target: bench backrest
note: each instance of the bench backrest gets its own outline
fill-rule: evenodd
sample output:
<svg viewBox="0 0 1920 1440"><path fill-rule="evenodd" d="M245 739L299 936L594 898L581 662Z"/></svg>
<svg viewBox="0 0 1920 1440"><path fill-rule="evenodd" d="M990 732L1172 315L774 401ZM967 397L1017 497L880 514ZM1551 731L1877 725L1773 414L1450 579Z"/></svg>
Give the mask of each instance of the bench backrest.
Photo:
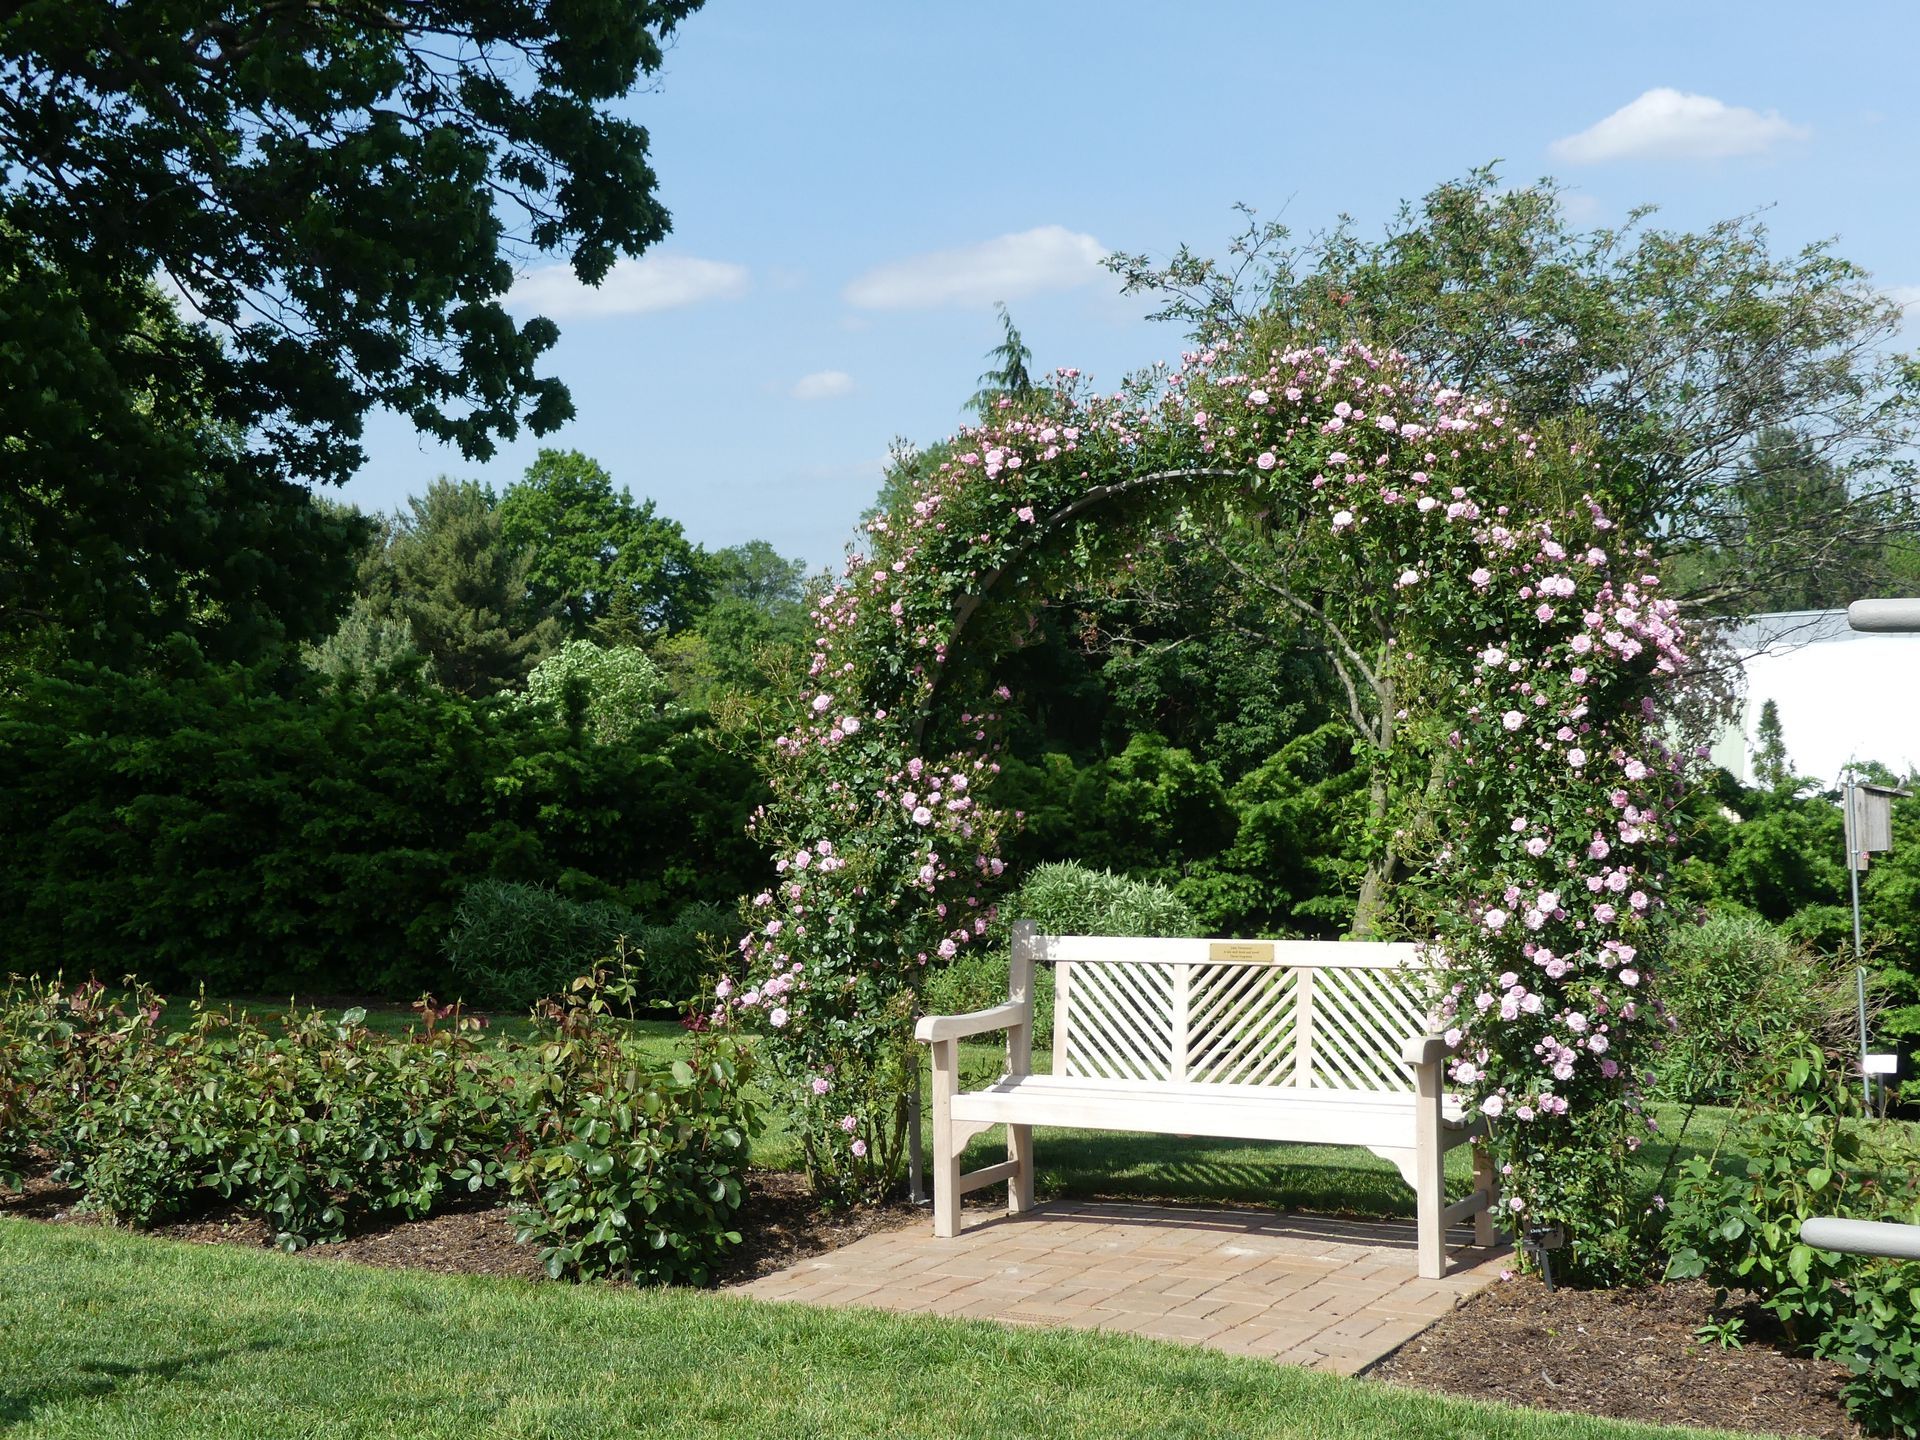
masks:
<svg viewBox="0 0 1920 1440"><path fill-rule="evenodd" d="M1405 1093L1414 1089L1414 1073L1400 1058L1405 1041L1430 1033L1430 975L1417 944L1404 943L1115 938L1031 934L1032 959L1055 965L1054 1073L1082 1078Z"/></svg>

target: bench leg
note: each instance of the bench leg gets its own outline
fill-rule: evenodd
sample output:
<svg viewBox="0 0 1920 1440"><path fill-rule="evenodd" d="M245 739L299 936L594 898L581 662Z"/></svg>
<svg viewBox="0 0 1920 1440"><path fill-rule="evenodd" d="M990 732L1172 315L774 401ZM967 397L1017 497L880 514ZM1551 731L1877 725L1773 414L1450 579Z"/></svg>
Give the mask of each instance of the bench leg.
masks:
<svg viewBox="0 0 1920 1440"><path fill-rule="evenodd" d="M1496 1243L1495 1210L1499 1200L1499 1192L1497 1171L1490 1150L1483 1139L1473 1145L1474 1173L1475 1191L1485 1195L1488 1204L1474 1216L1474 1242L1478 1247L1490 1247Z"/></svg>
<svg viewBox="0 0 1920 1440"><path fill-rule="evenodd" d="M1009 1179L1008 1210L1009 1215L1018 1215L1031 1210L1034 1204L1034 1155L1032 1125L1010 1124L1006 1127L1008 1160L1018 1168Z"/></svg>
<svg viewBox="0 0 1920 1440"><path fill-rule="evenodd" d="M952 1238L960 1232L960 1151L951 1114L953 1096L957 1093L957 1044L951 1040L932 1044L932 1089L933 1211L934 1233L937 1238Z"/></svg>
<svg viewBox="0 0 1920 1440"><path fill-rule="evenodd" d="M1416 1224L1418 1248L1418 1273L1422 1278L1437 1279L1445 1274L1444 1193L1444 1152L1441 1141L1441 1077L1438 1063L1416 1067L1415 1159Z"/></svg>
<svg viewBox="0 0 1920 1440"><path fill-rule="evenodd" d="M1444 1207L1443 1173L1438 1152L1423 1147L1417 1155L1418 1177L1416 1185L1418 1260L1418 1273L1423 1278L1440 1279L1445 1273L1445 1239L1442 1214Z"/></svg>

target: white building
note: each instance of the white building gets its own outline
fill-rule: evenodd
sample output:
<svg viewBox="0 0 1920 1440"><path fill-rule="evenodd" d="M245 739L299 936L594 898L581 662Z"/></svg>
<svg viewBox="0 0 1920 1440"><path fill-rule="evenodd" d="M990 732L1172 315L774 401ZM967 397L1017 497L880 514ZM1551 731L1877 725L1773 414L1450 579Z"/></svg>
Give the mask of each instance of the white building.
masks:
<svg viewBox="0 0 1920 1440"><path fill-rule="evenodd" d="M1899 775L1920 773L1920 634L1862 634L1849 629L1845 610L1764 614L1726 633L1740 661L1747 685L1741 726L1727 730L1713 746L1713 760L1750 784L1757 729L1765 701L1775 701L1792 772L1824 787L1837 787L1843 767L1854 761L1879 761Z"/></svg>

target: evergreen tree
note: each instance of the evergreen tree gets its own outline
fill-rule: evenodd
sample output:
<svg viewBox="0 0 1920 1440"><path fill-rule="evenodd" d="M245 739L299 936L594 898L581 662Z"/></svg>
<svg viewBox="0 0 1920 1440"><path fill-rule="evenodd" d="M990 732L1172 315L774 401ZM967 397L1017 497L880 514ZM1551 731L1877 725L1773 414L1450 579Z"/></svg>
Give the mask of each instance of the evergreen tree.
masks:
<svg viewBox="0 0 1920 1440"><path fill-rule="evenodd" d="M993 412L1003 398L1017 403L1031 396L1035 388L1027 367L1033 358L1004 303L996 303L996 310L1002 323L1003 335L1002 342L988 352L987 358L993 364L977 378L981 387L966 403L985 417Z"/></svg>
<svg viewBox="0 0 1920 1440"><path fill-rule="evenodd" d="M1752 767L1754 783L1757 787L1777 792L1794 788L1795 778L1792 773L1776 702L1770 698L1763 703L1758 723Z"/></svg>
<svg viewBox="0 0 1920 1440"><path fill-rule="evenodd" d="M406 619L441 684L462 695L485 695L517 686L536 662L558 644L561 629L554 617L528 597L529 556L511 545L504 534L501 514L491 493L473 481L456 482L443 476L410 501L410 513L396 522L385 555L386 574L375 587L391 596L379 610Z"/></svg>
<svg viewBox="0 0 1920 1440"><path fill-rule="evenodd" d="M391 680L404 675L421 677L429 670L428 661L415 640L411 620L363 595L357 596L337 630L322 642L302 647L302 656L309 668L321 675L366 691L382 688Z"/></svg>

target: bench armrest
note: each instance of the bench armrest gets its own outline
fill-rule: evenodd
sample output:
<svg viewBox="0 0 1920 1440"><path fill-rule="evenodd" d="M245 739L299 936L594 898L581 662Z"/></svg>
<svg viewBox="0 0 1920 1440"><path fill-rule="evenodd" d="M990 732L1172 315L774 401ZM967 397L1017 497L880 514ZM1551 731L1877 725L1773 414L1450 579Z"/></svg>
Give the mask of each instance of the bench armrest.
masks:
<svg viewBox="0 0 1920 1440"><path fill-rule="evenodd" d="M1008 1002L992 1008L950 1016L924 1016L917 1021L914 1034L917 1041L936 1042L957 1039L986 1032L997 1031L1028 1023L1031 1014L1029 1002Z"/></svg>
<svg viewBox="0 0 1920 1440"><path fill-rule="evenodd" d="M1401 1054L1403 1062L1416 1067L1439 1063L1448 1052L1448 1047L1443 1037L1430 1035L1412 1038L1403 1043Z"/></svg>

